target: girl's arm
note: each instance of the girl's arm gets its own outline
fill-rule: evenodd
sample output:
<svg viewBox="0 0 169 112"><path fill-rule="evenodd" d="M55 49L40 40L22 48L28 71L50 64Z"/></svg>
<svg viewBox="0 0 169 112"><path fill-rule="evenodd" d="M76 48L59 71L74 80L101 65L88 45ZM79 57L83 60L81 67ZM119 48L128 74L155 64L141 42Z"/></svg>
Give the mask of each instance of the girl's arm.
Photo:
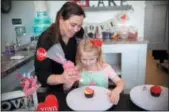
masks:
<svg viewBox="0 0 169 112"><path fill-rule="evenodd" d="M108 78L112 80L115 84L116 85L115 89L112 89L118 92L119 95L123 90L124 88L124 81L119 77L115 71L111 66L112 65L110 65L106 63L105 62L103 69L104 67L104 70L108 76Z"/></svg>
<svg viewBox="0 0 169 112"><path fill-rule="evenodd" d="M112 79L113 81L116 85L116 87L112 90L115 91L119 94L123 91L124 87L124 82L118 75L116 76Z"/></svg>
<svg viewBox="0 0 169 112"><path fill-rule="evenodd" d="M112 79L116 85L116 87L111 91L109 95L110 97L111 102L116 105L117 104L118 104L120 97L120 93L123 91L124 87L124 82L118 75L116 76Z"/></svg>

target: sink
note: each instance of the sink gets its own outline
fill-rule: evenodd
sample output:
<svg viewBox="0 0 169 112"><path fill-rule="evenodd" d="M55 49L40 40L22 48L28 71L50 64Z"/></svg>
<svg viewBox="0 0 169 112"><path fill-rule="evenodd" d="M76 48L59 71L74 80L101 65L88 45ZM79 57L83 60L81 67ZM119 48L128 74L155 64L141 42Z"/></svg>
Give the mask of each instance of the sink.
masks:
<svg viewBox="0 0 169 112"><path fill-rule="evenodd" d="M19 50L22 51L28 51L32 49L27 48L23 48Z"/></svg>
<svg viewBox="0 0 169 112"><path fill-rule="evenodd" d="M36 44L29 44L25 46L20 49L20 51L29 51L37 49L36 48Z"/></svg>
<svg viewBox="0 0 169 112"><path fill-rule="evenodd" d="M21 55L16 55L9 58L12 59L21 59L25 57Z"/></svg>

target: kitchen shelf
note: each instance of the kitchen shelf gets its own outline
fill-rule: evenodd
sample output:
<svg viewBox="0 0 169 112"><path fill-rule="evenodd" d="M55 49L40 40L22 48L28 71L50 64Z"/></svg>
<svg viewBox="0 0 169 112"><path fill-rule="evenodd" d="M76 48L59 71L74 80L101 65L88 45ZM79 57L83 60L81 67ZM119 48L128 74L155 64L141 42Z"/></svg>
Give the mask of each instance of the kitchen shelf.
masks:
<svg viewBox="0 0 169 112"><path fill-rule="evenodd" d="M113 6L99 7L83 7L84 11L90 12L95 11L108 11L121 10L128 10L132 9L132 6L130 5L124 5L122 6Z"/></svg>

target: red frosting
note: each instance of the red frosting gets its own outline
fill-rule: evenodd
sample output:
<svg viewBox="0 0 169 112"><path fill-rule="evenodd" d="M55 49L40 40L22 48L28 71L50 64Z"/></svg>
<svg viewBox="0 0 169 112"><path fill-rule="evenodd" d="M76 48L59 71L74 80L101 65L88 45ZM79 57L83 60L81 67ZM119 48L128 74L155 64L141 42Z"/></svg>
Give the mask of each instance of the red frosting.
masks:
<svg viewBox="0 0 169 112"><path fill-rule="evenodd" d="M151 87L150 90L151 92L156 93L156 94L161 93L162 89L160 86L156 85L155 85Z"/></svg>
<svg viewBox="0 0 169 112"><path fill-rule="evenodd" d="M92 94L94 91L92 88L86 87L84 91L86 94Z"/></svg>

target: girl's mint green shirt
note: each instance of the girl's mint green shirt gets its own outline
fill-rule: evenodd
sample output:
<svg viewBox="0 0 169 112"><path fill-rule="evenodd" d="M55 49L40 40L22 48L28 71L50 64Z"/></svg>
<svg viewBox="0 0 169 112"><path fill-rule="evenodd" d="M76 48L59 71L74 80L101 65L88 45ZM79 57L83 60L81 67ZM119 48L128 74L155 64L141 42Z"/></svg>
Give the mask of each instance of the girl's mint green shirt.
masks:
<svg viewBox="0 0 169 112"><path fill-rule="evenodd" d="M81 81L79 83L79 87L90 85L100 86L103 87L108 88L108 79L113 79L116 75L117 77L117 75L114 69L108 64L104 64L103 68L97 71L84 71L84 70L80 72L81 76Z"/></svg>

